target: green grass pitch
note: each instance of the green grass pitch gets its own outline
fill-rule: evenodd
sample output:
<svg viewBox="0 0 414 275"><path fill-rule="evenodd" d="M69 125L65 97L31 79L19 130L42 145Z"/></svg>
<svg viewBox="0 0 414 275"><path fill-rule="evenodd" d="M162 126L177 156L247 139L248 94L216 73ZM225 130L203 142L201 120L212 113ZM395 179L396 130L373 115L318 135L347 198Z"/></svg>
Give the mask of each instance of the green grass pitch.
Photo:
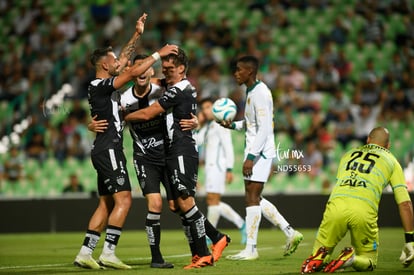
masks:
<svg viewBox="0 0 414 275"><path fill-rule="evenodd" d="M133 269L122 271L110 269L99 271L88 270L73 266L72 262L80 247L83 238L84 232L62 233L4 234L0 235L0 274L7 274L133 274L239 274L299 274L301 263L310 253L316 231L316 229L299 229L306 237L295 254L287 257L282 256L285 239L281 231L273 229L261 229L259 233L259 241L258 246L260 258L255 261L247 261L243 262L226 260L225 256L239 251L243 246L239 244L240 240L239 232L235 230L224 230L231 235L233 240L223 253L223 258L218 261L215 266L194 270L182 270L183 266L189 263L190 259L189 250L182 231L176 230L165 230L162 234L161 247L166 260L174 263L176 268L167 270L151 269L149 265L150 260L145 231L124 231L117 249L117 255L128 264L132 265ZM380 233L379 262L375 274L414 274L414 265L405 270L398 260L403 244L403 233L401 228L381 228ZM350 241L348 236L340 243L335 252L337 253ZM103 239L95 252L94 256L98 257L102 247Z"/></svg>

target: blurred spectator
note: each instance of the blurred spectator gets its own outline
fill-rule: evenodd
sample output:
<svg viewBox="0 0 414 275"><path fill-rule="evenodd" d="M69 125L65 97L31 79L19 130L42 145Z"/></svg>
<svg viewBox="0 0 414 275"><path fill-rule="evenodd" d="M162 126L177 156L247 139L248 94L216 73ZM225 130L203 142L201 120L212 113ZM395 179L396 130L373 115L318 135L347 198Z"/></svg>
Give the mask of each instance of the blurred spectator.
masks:
<svg viewBox="0 0 414 275"><path fill-rule="evenodd" d="M317 140L319 147L321 154L322 152L323 160L323 167L328 167L332 160L331 159L332 152L335 147L335 139L333 133L332 133L328 130L327 123L323 122L317 130Z"/></svg>
<svg viewBox="0 0 414 275"><path fill-rule="evenodd" d="M282 78L286 86L287 85L293 87L295 90L300 91L304 91L306 87L306 75L300 70L296 64L292 63L290 67L290 70L288 74Z"/></svg>
<svg viewBox="0 0 414 275"><path fill-rule="evenodd" d="M36 131L26 145L26 149L25 147L27 157L35 159L41 163L43 163L47 157L47 150L44 135Z"/></svg>
<svg viewBox="0 0 414 275"><path fill-rule="evenodd" d="M80 182L76 174L71 174L69 178L69 183L68 185L64 187L63 192L64 193L80 192L84 192L84 187Z"/></svg>
<svg viewBox="0 0 414 275"><path fill-rule="evenodd" d="M329 101L328 108L327 116L326 117L327 121L331 121L332 120L336 122L339 120L339 114L344 111L348 111L349 108L351 104L351 100L349 99L347 95L345 95L343 91L339 89L335 89L333 96Z"/></svg>
<svg viewBox="0 0 414 275"><path fill-rule="evenodd" d="M298 60L298 65L301 70L307 73L308 71L309 73L310 69L314 67L316 63L316 59L312 56L311 51L309 47L305 47L301 55Z"/></svg>
<svg viewBox="0 0 414 275"><path fill-rule="evenodd" d="M221 73L219 67L215 64L206 66L204 70L203 76L200 81L200 85L201 99L208 97L215 98L228 97L229 86L228 81Z"/></svg>
<svg viewBox="0 0 414 275"><path fill-rule="evenodd" d="M24 164L23 158L20 154L19 150L17 147L13 146L10 150L9 156L7 159L4 163L4 175L5 179L11 182L16 182L23 178L24 177L23 162Z"/></svg>
<svg viewBox="0 0 414 275"><path fill-rule="evenodd" d="M52 61L45 50L41 50L38 55L38 57L33 63L31 68L30 69L30 81L41 81L45 79L47 75L51 72L53 68L53 64Z"/></svg>
<svg viewBox="0 0 414 275"><path fill-rule="evenodd" d="M347 25L343 19L341 19L343 18L339 16L335 18L335 22L333 27L330 32L330 39L336 43L337 44L342 46L343 45L347 42L347 37L351 26Z"/></svg>
<svg viewBox="0 0 414 275"><path fill-rule="evenodd" d="M319 91L317 89L317 84L314 82L310 82L307 89L299 94L301 98L301 103L298 109L299 111L308 112L312 112L321 108L323 98L323 94Z"/></svg>
<svg viewBox="0 0 414 275"><path fill-rule="evenodd" d="M385 32L384 26L382 22L376 15L373 10L368 10L365 16L366 22L362 29L362 31L365 35L365 39L367 42L371 42L376 44L377 46L381 47L384 39L384 30Z"/></svg>
<svg viewBox="0 0 414 275"><path fill-rule="evenodd" d="M283 75L289 73L290 69L290 63L291 63L287 54L287 49L285 45L283 45L279 48L279 52L278 54L275 58L275 61L279 69L280 74Z"/></svg>
<svg viewBox="0 0 414 275"><path fill-rule="evenodd" d="M71 17L72 15L71 11L68 10L62 14L58 24L57 27L57 31L62 35L63 35L64 39L69 42L75 42L79 35L77 27L75 20Z"/></svg>
<svg viewBox="0 0 414 275"><path fill-rule="evenodd" d="M58 129L52 129L53 131L51 135L50 142L50 144L53 155L60 165L63 165L64 161L67 157L67 151L68 151L66 139L66 135L63 130L63 123L62 123L56 128Z"/></svg>
<svg viewBox="0 0 414 275"><path fill-rule="evenodd" d="M310 180L314 180L315 178L321 174L322 170L323 160L323 156L319 149L318 150L317 143L313 140L309 140L306 144L306 149L304 153L304 157L302 158L301 159L301 165L308 165L311 167L310 171L307 171L308 177L309 175Z"/></svg>
<svg viewBox="0 0 414 275"><path fill-rule="evenodd" d="M350 60L345 56L345 54L344 50L340 50L339 49L338 54L336 61L334 62L334 66L338 72L339 74L340 80L340 84L344 84L348 82L352 69L352 64Z"/></svg>
<svg viewBox="0 0 414 275"><path fill-rule="evenodd" d="M93 19L94 19L95 23L101 26L108 22L110 19L112 15L112 8L111 1L109 0L105 0L101 1L94 1L99 3L92 4L90 7L90 11Z"/></svg>
<svg viewBox="0 0 414 275"><path fill-rule="evenodd" d="M374 128L377 124L378 118L380 113L382 109L382 105L380 104L372 106L365 104L360 105L352 104L350 107L350 111L352 118L354 122L354 131L355 139L362 143L366 143L366 140L370 130Z"/></svg>
<svg viewBox="0 0 414 275"><path fill-rule="evenodd" d="M272 91L277 87L277 83L279 78L279 70L277 64L274 62L270 62L268 69L268 70L262 73L261 76L264 82L264 84L265 82L271 91Z"/></svg>
<svg viewBox="0 0 414 275"><path fill-rule="evenodd" d="M354 136L354 125L347 110L343 109L337 113L337 119L335 123L334 124L334 134L336 141L337 141L341 144L343 149L346 149L349 142L353 140Z"/></svg>
<svg viewBox="0 0 414 275"><path fill-rule="evenodd" d="M401 59L401 57L398 51L395 51L392 56L392 58L387 70L387 76L390 78L385 81L390 82L396 81L400 83L403 81L403 76L405 68L405 66Z"/></svg>
<svg viewBox="0 0 414 275"><path fill-rule="evenodd" d="M366 68L362 72L358 83L356 88L357 88L354 99L355 103L360 104L365 104L370 105L377 104L380 99L381 95L381 86L380 88L381 78L375 70L374 65L374 60L369 58L366 62Z"/></svg>
<svg viewBox="0 0 414 275"><path fill-rule="evenodd" d="M404 92L401 88L399 88L392 93L388 101L385 106L384 110L385 114L385 118L388 119L407 122L408 123L412 118L413 110L413 106Z"/></svg>
<svg viewBox="0 0 414 275"><path fill-rule="evenodd" d="M291 138L293 140L299 128L297 124L297 121L295 121L294 111L292 105L293 104L288 103L284 105L281 109L276 109L277 112L274 117L275 121L275 131L278 132L284 132L288 134Z"/></svg>
<svg viewBox="0 0 414 275"><path fill-rule="evenodd" d="M72 157L80 161L83 161L86 157L88 152L83 141L82 142L82 137L80 133L75 131L72 135L68 136L66 140L67 144L67 157Z"/></svg>
<svg viewBox="0 0 414 275"><path fill-rule="evenodd" d="M321 68L318 70L316 75L317 89L321 91L332 92L337 88L340 80L340 77L338 72L331 62L322 61Z"/></svg>

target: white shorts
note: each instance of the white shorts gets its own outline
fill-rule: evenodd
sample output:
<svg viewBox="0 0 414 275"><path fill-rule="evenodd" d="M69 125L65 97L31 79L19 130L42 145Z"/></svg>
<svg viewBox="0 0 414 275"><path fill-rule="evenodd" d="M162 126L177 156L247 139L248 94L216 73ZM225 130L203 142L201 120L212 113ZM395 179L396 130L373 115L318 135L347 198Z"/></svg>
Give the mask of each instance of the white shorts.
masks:
<svg viewBox="0 0 414 275"><path fill-rule="evenodd" d="M214 193L223 194L225 190L226 171L220 169L215 165L208 167L206 164L205 171L205 191L208 193Z"/></svg>
<svg viewBox="0 0 414 275"><path fill-rule="evenodd" d="M254 160L254 163L252 171L252 175L249 177L244 177L245 180L249 180L252 181L265 183L268 179L270 174L272 165L272 160L274 159L270 158L266 159L261 156L257 156Z"/></svg>

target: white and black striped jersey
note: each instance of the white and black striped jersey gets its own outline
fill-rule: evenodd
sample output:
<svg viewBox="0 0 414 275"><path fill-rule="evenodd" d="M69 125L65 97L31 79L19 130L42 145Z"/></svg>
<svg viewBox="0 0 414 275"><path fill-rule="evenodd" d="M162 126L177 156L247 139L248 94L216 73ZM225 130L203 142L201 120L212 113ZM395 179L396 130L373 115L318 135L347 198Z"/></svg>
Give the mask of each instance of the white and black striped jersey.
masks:
<svg viewBox="0 0 414 275"><path fill-rule="evenodd" d="M187 79L185 79L168 88L164 95L159 99L159 103L166 111L167 139L167 157L174 157L184 155L198 158L198 154L195 140L194 139L191 130L183 131L181 128L179 123L181 119L191 119L191 113L195 115L197 107L196 98L197 94L195 89Z"/></svg>
<svg viewBox="0 0 414 275"><path fill-rule="evenodd" d="M92 118L97 115L96 120L107 120L108 124L107 130L101 133L97 133L91 153L92 155L108 149L118 149L122 150L123 146L123 123L121 119L119 107L119 95L116 91L113 85L115 77L104 79L95 79L91 81L88 87L88 99Z"/></svg>
<svg viewBox="0 0 414 275"><path fill-rule="evenodd" d="M165 115L162 114L148 121L138 121L130 122L129 125L130 132L134 142L133 141L134 154L141 161L158 165L164 165L165 154L164 139L166 134L165 121ZM142 97L137 97L134 92L134 86L126 90L121 96L120 105L128 112L133 112L137 110L145 108L157 101L164 93L165 89L157 85L152 83L150 87L150 91Z"/></svg>

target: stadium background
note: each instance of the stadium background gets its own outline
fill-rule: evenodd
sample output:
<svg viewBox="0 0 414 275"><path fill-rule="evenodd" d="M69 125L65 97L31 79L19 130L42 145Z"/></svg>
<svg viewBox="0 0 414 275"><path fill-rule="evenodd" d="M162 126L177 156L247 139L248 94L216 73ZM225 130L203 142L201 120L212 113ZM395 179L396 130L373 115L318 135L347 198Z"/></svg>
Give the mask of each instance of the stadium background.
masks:
<svg viewBox="0 0 414 275"><path fill-rule="evenodd" d="M412 127L414 91L414 33L413 1L342 1L338 0L264 1L235 0L231 1L151 1L147 0L93 1L54 1L44 0L19 2L3 0L0 4L1 77L0 82L0 161L1 165L0 196L3 204L22 199L76 199L94 197L96 175L87 154L94 136L85 129L89 118L85 87L94 74L88 60L89 53L96 47L111 45L118 51L133 32L136 18L145 11L149 16L137 52L151 53L166 43L175 43L184 48L190 56L189 78L200 92L200 98L210 95L231 97L242 110L244 92L232 81L231 64L239 54L256 54L261 60L260 76L271 87L274 97L276 142L283 149L306 151L309 143L313 143L324 158L320 173L313 175L302 173L274 173L265 189L265 194L286 197L293 194L317 195L327 193L333 181L337 162L344 150L361 142L355 138L342 147L334 135L341 124L331 115L337 106L332 106L335 93L341 93L358 107L381 105L381 112L375 124L382 124L391 130L393 152L403 166L411 191L414 177L413 152L414 148ZM243 144L243 134L233 133L236 158L234 183L228 186L228 194L240 197L244 190L241 175ZM76 174L85 188L84 194L61 194L71 174ZM6 161L14 159L23 166L21 176L17 181L6 180ZM128 166L136 197L142 198L130 160ZM132 156L132 143L129 133L125 132L124 148L128 158ZM293 159L275 162L275 167L286 164L300 164ZM17 147L17 156L11 156L12 147ZM200 169L200 181L203 182L203 169ZM309 49L309 56L304 56L305 49ZM203 195L202 183L199 194ZM373 14L374 20L367 20Z"/></svg>

